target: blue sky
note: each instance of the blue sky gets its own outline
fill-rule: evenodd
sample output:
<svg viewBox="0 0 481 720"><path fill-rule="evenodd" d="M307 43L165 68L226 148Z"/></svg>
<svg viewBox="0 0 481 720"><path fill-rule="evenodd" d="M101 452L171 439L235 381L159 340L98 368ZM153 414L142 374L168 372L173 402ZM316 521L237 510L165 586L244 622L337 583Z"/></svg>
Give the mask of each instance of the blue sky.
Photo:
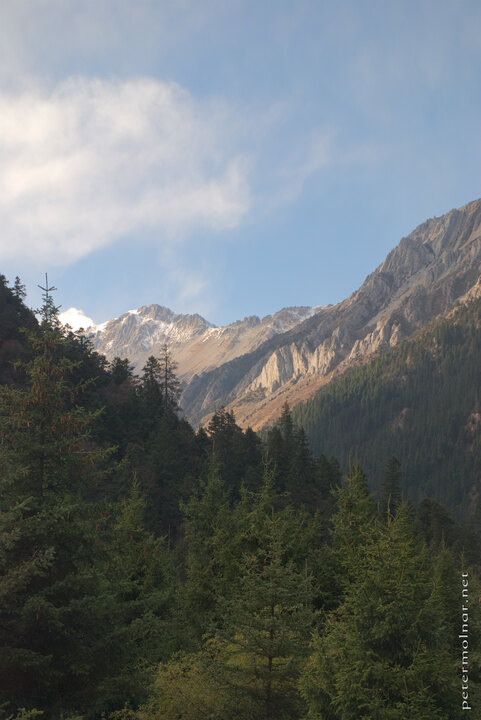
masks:
<svg viewBox="0 0 481 720"><path fill-rule="evenodd" d="M155 0L1 0L0 19L0 269L11 281L18 273L28 289L27 303L35 307L41 302L38 286L47 270L63 309L75 307L98 323L144 304L159 303L179 312L199 312L216 324L225 324L252 314L265 315L286 306L336 303L354 291L397 242L421 222L481 196L481 7L479 0L362 0Z"/></svg>

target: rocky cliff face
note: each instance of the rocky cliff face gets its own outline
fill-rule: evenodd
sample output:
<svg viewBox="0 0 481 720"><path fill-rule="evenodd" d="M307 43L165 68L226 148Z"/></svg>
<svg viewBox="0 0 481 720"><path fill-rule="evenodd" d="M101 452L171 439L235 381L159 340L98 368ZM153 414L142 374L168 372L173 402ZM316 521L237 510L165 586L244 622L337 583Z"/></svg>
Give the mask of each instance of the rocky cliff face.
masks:
<svg viewBox="0 0 481 720"><path fill-rule="evenodd" d="M217 368L193 375L183 393L182 404L189 418L195 423L203 422L216 408L225 405L234 410L239 423L258 428L277 416L282 405L286 400L292 404L307 398L334 375L411 335L430 320L449 311L456 303L477 294L478 282L481 272L481 199L438 218L428 220L403 239L384 261L351 296L339 304L322 309L282 334L274 334L249 352L226 361Z"/></svg>
<svg viewBox="0 0 481 720"><path fill-rule="evenodd" d="M177 373L185 385L194 375L203 373L237 357L252 351L269 339L292 328L314 313L315 309L305 307L287 308L261 319L255 315L223 327L216 327L198 315L181 315L173 313L170 309L157 305L149 305L132 311L90 330L95 349L111 360L115 357L128 357L139 373L150 355L159 355L162 346L166 343L178 365Z"/></svg>
<svg viewBox="0 0 481 720"><path fill-rule="evenodd" d="M150 354L157 355L166 342L178 364L178 373L184 387L181 402L187 417L195 424L205 422L211 413L223 405L233 409L240 424L259 428L276 418L286 400L292 405L307 398L335 375L410 336L430 320L447 312L457 303L481 295L481 199L438 218L427 220L399 243L379 266L350 297L334 306L319 308L288 308L264 318L250 317L224 327L215 327L199 315L177 315L167 308L151 305L129 312L93 330L94 346L109 358L128 356L139 372Z"/></svg>

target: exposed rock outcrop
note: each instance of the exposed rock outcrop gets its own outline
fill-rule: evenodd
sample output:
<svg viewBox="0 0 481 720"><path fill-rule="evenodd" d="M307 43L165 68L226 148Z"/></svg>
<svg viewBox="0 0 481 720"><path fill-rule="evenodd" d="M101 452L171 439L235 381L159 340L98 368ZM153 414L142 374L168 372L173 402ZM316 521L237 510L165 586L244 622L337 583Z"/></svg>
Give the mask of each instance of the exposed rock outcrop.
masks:
<svg viewBox="0 0 481 720"><path fill-rule="evenodd" d="M406 237L389 253L384 261L350 297L337 305L319 308L288 308L262 319L253 316L224 327L215 327L198 315L177 315L167 308L151 305L128 313L99 327L93 337L95 347L110 359L116 356L129 357L139 371L149 355L157 353L166 342L178 364L178 372L184 386L181 402L187 417L195 424L203 423L213 411L224 405L234 410L238 422L258 428L275 418L286 399L292 404L306 399L335 375L410 336L433 318L445 314L457 304L481 296L481 199L438 218L427 220Z"/></svg>
<svg viewBox="0 0 481 720"><path fill-rule="evenodd" d="M149 305L132 311L90 330L91 336L95 349L104 354L110 361L115 357L128 357L139 373L150 355L158 355L162 346L167 344L178 365L178 376L186 384L195 373L199 374L253 350L269 339L290 329L314 313L315 309L304 307L287 308L261 319L256 316L250 316L225 327L216 327L200 316L176 314L169 309L158 305Z"/></svg>
<svg viewBox="0 0 481 720"><path fill-rule="evenodd" d="M438 218L427 220L399 243L376 270L368 276L362 286L342 303L324 308L289 331L271 338L252 352L228 362L217 368L193 377L184 391L182 403L193 423L200 423L219 406L227 405L234 410L239 423L260 427L275 417L285 399L293 404L311 394L333 375L375 353L392 346L412 334L430 320L449 311L456 303L479 293L481 268L481 199Z"/></svg>

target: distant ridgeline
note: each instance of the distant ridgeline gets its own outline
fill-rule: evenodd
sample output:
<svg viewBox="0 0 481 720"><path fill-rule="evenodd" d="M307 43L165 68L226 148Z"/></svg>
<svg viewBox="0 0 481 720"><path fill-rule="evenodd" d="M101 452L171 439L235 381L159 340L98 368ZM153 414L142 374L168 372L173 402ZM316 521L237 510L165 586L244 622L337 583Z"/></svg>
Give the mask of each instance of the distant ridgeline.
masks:
<svg viewBox="0 0 481 720"><path fill-rule="evenodd" d="M368 477L372 490L379 491L385 459L395 454L401 464L405 497L417 502L426 495L450 507L463 517L469 514L479 505L479 480L481 468L481 300L477 299L457 309L447 317L431 324L415 339L405 341L367 364L351 370L324 388L308 401L295 407L292 414L295 422L303 426L314 454L327 452L336 456L344 469L354 460L359 460Z"/></svg>

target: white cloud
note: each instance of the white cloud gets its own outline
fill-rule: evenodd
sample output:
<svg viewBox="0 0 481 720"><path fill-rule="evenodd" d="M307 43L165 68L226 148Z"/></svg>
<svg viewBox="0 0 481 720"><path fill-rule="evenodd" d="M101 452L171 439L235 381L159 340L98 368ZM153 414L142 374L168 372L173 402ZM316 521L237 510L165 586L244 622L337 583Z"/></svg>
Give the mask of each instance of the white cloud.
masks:
<svg viewBox="0 0 481 720"><path fill-rule="evenodd" d="M153 230L172 243L196 228L223 229L237 226L249 208L248 160L242 153L231 150L236 141L229 135L235 123L226 105L215 101L200 103L178 85L145 78L122 81L77 78L64 81L51 92L34 85L19 91L0 91L0 220L2 227L0 242L0 259L36 260L59 265L70 263L126 234Z"/></svg>
<svg viewBox="0 0 481 720"><path fill-rule="evenodd" d="M59 320L64 325L70 325L74 331L82 328L87 328L95 324L92 318L86 316L82 310L72 307L59 314Z"/></svg>

